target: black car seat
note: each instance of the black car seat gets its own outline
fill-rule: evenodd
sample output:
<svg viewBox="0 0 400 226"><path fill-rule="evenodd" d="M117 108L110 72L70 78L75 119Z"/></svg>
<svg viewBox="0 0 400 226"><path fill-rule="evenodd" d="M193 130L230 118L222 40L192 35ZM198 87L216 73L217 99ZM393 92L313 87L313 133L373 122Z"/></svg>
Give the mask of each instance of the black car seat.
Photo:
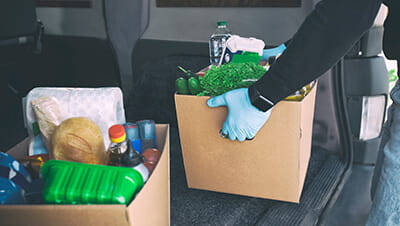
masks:
<svg viewBox="0 0 400 226"><path fill-rule="evenodd" d="M30 56L35 55L41 51L41 36L43 31L43 27L41 23L37 21L36 12L36 0L2 0L0 3L0 106L0 118L1 122L0 131L0 150L6 150L21 138L14 133L20 133L19 130L24 131L23 129L18 129L16 124L22 124L21 101L22 94L19 89L14 87L24 86L25 82L20 80L17 75L22 67L24 69L26 60ZM35 78L31 75L25 75L33 79Z"/></svg>
<svg viewBox="0 0 400 226"><path fill-rule="evenodd" d="M0 47L22 45L35 43L35 47L34 51L40 51L41 47L41 43L40 40L43 26L37 20L35 7L36 1L32 0L22 0L18 1L8 0L0 1Z"/></svg>

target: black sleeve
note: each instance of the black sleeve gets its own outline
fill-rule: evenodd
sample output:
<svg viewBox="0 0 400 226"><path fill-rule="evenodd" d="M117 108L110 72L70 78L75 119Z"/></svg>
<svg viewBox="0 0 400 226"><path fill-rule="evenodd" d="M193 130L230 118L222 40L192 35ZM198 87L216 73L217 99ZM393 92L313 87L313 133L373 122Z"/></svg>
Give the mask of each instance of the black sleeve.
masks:
<svg viewBox="0 0 400 226"><path fill-rule="evenodd" d="M400 0L383 0L384 4L388 7L388 14L385 20L384 27L383 48L385 55L388 59L397 60L399 61L400 57Z"/></svg>
<svg viewBox="0 0 400 226"><path fill-rule="evenodd" d="M381 4L381 0L324 0L317 4L315 8L305 20L297 32L290 41L284 53L279 57L274 65L267 71L265 75L249 88L259 90L261 95L276 103L294 92L318 77L330 68L359 40L363 33L371 27Z"/></svg>

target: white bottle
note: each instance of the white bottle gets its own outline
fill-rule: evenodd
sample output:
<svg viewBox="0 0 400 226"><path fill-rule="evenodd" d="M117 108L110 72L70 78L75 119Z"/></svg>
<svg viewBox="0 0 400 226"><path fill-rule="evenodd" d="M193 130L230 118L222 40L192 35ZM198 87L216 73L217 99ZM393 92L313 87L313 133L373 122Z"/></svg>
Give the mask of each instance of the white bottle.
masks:
<svg viewBox="0 0 400 226"><path fill-rule="evenodd" d="M221 60L224 51L226 47L226 42L231 35L231 32L228 30L226 21L220 21L218 22L217 23L217 27L216 31L212 34L210 39L209 42L210 64L213 65L220 65L222 61Z"/></svg>

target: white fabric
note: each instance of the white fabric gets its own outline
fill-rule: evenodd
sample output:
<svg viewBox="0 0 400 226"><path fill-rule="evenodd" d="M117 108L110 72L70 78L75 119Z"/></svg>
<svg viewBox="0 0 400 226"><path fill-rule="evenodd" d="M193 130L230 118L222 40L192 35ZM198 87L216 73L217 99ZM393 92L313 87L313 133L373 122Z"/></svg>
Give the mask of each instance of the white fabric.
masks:
<svg viewBox="0 0 400 226"><path fill-rule="evenodd" d="M42 87L38 88L33 88L24 99L25 126L27 129L32 141L33 141L33 135L32 124L36 122L35 113L32 108L31 102L36 99L43 96L50 96L55 98L59 101L61 110L69 117L66 118L75 117L86 117L94 121L101 129L106 147L108 147L110 142L108 136L108 128L115 124L121 124L125 123L125 115L123 103L123 96L121 90L118 88L113 87L109 88L49 88Z"/></svg>

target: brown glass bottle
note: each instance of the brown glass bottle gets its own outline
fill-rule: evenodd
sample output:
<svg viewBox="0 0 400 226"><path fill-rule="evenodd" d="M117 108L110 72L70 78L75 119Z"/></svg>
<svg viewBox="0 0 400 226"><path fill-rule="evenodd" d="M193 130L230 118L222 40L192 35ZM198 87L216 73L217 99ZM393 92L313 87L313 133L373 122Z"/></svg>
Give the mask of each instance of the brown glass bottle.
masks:
<svg viewBox="0 0 400 226"><path fill-rule="evenodd" d="M144 156L145 160L144 164L151 174L154 169L156 166L161 156L161 152L158 149L154 148L148 148L141 154Z"/></svg>

